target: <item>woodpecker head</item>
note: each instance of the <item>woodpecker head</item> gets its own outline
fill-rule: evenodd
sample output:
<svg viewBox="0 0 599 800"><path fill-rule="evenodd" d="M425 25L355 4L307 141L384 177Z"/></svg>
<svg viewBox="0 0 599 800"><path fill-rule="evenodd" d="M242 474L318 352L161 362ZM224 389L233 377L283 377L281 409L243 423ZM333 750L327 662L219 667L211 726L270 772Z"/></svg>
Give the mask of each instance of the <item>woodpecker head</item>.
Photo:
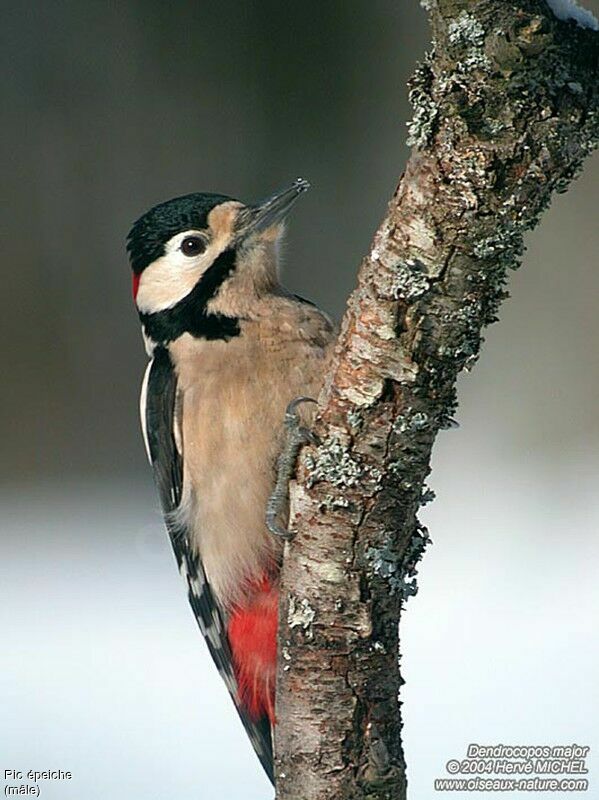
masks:
<svg viewBox="0 0 599 800"><path fill-rule="evenodd" d="M251 312L252 301L278 288L277 245L286 214L300 194L310 188L307 181L298 178L290 187L251 207L224 195L199 193L176 198L154 207L135 222L128 236L127 245L133 272L133 293L146 338L150 346L167 344L185 333L204 339L227 339L240 334L240 319Z"/></svg>

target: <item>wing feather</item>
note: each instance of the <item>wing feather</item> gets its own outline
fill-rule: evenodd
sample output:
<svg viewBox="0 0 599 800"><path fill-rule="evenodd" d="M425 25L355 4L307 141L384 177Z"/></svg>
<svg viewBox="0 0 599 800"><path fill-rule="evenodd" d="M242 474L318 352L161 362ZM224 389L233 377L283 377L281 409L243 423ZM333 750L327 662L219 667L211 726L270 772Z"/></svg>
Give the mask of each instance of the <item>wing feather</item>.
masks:
<svg viewBox="0 0 599 800"><path fill-rule="evenodd" d="M201 632L205 639L212 657L232 697L243 724L261 763L269 778L273 782L273 758L270 722L266 716L256 721L250 718L237 701L237 686L223 614L207 580L202 563L189 546L190 536L179 510L183 492L183 469L182 454L177 445L176 427L177 387L176 375L167 349L157 348L145 374L142 389L141 406L142 428L169 536L179 569L187 584L189 601Z"/></svg>

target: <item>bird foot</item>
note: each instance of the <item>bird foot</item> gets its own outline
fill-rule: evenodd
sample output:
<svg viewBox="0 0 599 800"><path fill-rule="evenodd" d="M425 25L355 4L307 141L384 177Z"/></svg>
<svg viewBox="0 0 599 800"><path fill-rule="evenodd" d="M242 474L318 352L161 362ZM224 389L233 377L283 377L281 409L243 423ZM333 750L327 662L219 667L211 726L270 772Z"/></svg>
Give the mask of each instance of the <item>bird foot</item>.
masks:
<svg viewBox="0 0 599 800"><path fill-rule="evenodd" d="M267 503L266 524L271 534L289 541L294 538L295 532L281 525L279 521L288 501L288 485L294 474L297 457L300 449L305 444L319 444L319 440L316 435L301 423L299 414L297 410L299 405L305 402L317 403L314 399L306 396L301 396L296 398L288 404L284 418L284 423L286 431L284 444L277 462L277 475L274 489Z"/></svg>

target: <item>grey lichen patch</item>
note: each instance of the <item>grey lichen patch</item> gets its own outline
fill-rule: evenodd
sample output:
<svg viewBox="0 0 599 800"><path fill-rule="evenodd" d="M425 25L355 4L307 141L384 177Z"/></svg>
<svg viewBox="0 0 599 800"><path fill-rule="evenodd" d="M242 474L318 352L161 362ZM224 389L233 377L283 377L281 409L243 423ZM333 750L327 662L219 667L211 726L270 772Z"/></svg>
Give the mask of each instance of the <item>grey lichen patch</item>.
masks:
<svg viewBox="0 0 599 800"><path fill-rule="evenodd" d="M281 654L283 659L285 663L283 667L283 671L289 671L291 666L289 663L292 659L292 657L289 651L288 643L281 648Z"/></svg>
<svg viewBox="0 0 599 800"><path fill-rule="evenodd" d="M452 309L451 312L447 312L442 315L443 322L449 324L457 322L461 333L465 331L467 332L473 329L472 332L478 334L478 330L480 326L482 304L479 299L475 297L470 297L464 305L457 309Z"/></svg>
<svg viewBox="0 0 599 800"><path fill-rule="evenodd" d="M479 353L473 353L465 359L464 363L463 368L465 372L470 373L473 369L478 361ZM481 342L483 341L483 337L481 337Z"/></svg>
<svg viewBox="0 0 599 800"><path fill-rule="evenodd" d="M409 304L427 294L443 266L437 262L427 265L420 258L407 256L401 259L388 250L384 262L384 267L377 277L377 290L382 297L394 301L401 300L405 303ZM425 224L421 224L418 230L419 236L428 243L434 239L434 231L432 225L425 228ZM392 319L388 324L393 325L396 320Z"/></svg>
<svg viewBox="0 0 599 800"><path fill-rule="evenodd" d="M436 495L434 491L429 486L425 485L422 488L420 499L420 506L423 506L431 502L435 499Z"/></svg>
<svg viewBox="0 0 599 800"><path fill-rule="evenodd" d="M416 594L418 590L417 579L417 566L423 555L426 548L431 542L427 528L418 523L412 536L402 562L403 592L403 598L405 599Z"/></svg>
<svg viewBox="0 0 599 800"><path fill-rule="evenodd" d="M343 443L339 437L333 435L323 440L315 450L305 456L304 462L309 474L306 483L309 489L319 482L326 482L337 488L351 488L356 486L360 480L371 482L373 490L377 488L382 480L382 474L378 468L370 466L358 460L350 454L347 445ZM339 507L348 507L350 503L336 497L333 504Z"/></svg>
<svg viewBox="0 0 599 800"><path fill-rule="evenodd" d="M343 487L350 488L355 486L363 474L363 466L349 454L347 447L335 435L325 439L315 450L315 454L310 453L305 456L305 464L310 474L306 485L310 488L320 481L325 481L336 487Z"/></svg>
<svg viewBox="0 0 599 800"><path fill-rule="evenodd" d="M481 70L485 70L491 68L491 62L485 53L477 49L471 49L461 62L462 71Z"/></svg>
<svg viewBox="0 0 599 800"><path fill-rule="evenodd" d="M422 412L407 410L404 414L395 421L393 426L395 431L401 433L422 431L431 425L429 414Z"/></svg>
<svg viewBox="0 0 599 800"><path fill-rule="evenodd" d="M389 462L388 467L388 473L396 482L396 487L405 494L411 495L416 491L417 483L413 480L404 476L411 474L414 463L414 456L406 458L404 453L403 456L393 461Z"/></svg>
<svg viewBox="0 0 599 800"><path fill-rule="evenodd" d="M299 601L295 596L291 595L289 599L287 618L287 623L290 628L301 628L304 632L307 639L313 639L312 624L316 616L316 612L311 606L308 600L304 598Z"/></svg>
<svg viewBox="0 0 599 800"><path fill-rule="evenodd" d="M508 220L504 226L499 228L490 235L476 242L473 248L473 252L476 257L483 259L490 258L501 262L502 267L515 269L519 266L524 250L522 232L519 226Z"/></svg>
<svg viewBox="0 0 599 800"><path fill-rule="evenodd" d="M450 21L448 28L448 36L450 44L464 44L468 46L480 47L484 41L485 31L482 25L476 17L464 10L455 20Z"/></svg>
<svg viewBox="0 0 599 800"><path fill-rule="evenodd" d="M466 73L476 69L487 70L492 64L483 49L485 38L485 30L478 18L464 10L456 19L451 21L448 26L448 38L449 44L466 50L457 63L457 72Z"/></svg>
<svg viewBox="0 0 599 800"><path fill-rule="evenodd" d="M349 425L352 432L359 432L362 427L363 423L363 416L361 412L357 409L352 408L348 411L347 416L347 420Z"/></svg>
<svg viewBox="0 0 599 800"><path fill-rule="evenodd" d="M374 574L384 579L389 587L389 591L391 595L398 593L405 600L417 593L417 565L430 541L428 530L418 522L409 544L403 555L398 554L392 534L388 533L384 537L382 546L367 549L366 555Z"/></svg>
<svg viewBox="0 0 599 800"><path fill-rule="evenodd" d="M365 466L364 471L367 476L376 486L380 486L383 478L383 473L376 467L369 466Z"/></svg>
<svg viewBox="0 0 599 800"><path fill-rule="evenodd" d="M438 347L436 353L440 359L447 359L464 361L470 358L478 352L479 343L478 334L476 339L470 339L463 337L459 345L454 346L450 343L446 344L442 342Z"/></svg>
<svg viewBox="0 0 599 800"><path fill-rule="evenodd" d="M409 303L421 297L430 289L431 283L429 276L423 269L423 265L416 259L408 258L404 262L400 262L396 267L393 275L391 288L394 299L402 299Z"/></svg>
<svg viewBox="0 0 599 800"><path fill-rule="evenodd" d="M374 641L371 646L373 651L383 654L386 654L387 652L385 645L382 642L378 641Z"/></svg>
<svg viewBox="0 0 599 800"><path fill-rule="evenodd" d="M459 278L473 284L464 296L463 304L456 307L449 303L444 303L443 309L437 317L444 330L444 339L437 339L438 343L428 351L433 358L431 368L447 368L462 369L466 363L473 364L478 354L482 340L481 327L488 314L487 298L498 294L497 284L500 282L494 274L494 267L490 264L488 269L475 274L462 271ZM484 296L482 292L481 284L484 284ZM493 312L497 309L494 303ZM468 263L473 263L471 258Z"/></svg>
<svg viewBox="0 0 599 800"><path fill-rule="evenodd" d="M367 550L366 555L374 574L385 580L389 587L390 594L401 593L403 585L403 578L401 572L401 558L392 546L392 537L388 534L382 546L376 548L372 547Z"/></svg>
<svg viewBox="0 0 599 800"><path fill-rule="evenodd" d="M394 478L398 478L401 476L403 468L403 462L400 460L397 460L388 462L388 471Z"/></svg>
<svg viewBox="0 0 599 800"><path fill-rule="evenodd" d="M446 174L458 191L461 204L464 210L472 210L478 208L481 197L492 187L495 180L495 174L492 165L492 155L476 145L471 144L461 155L460 160L452 160L447 167ZM474 122L470 116L471 105L466 110L454 109L449 111L453 115L448 120L448 126L455 132L461 127L466 131L470 125L478 126L479 122Z"/></svg>
<svg viewBox="0 0 599 800"><path fill-rule="evenodd" d="M430 66L430 56L426 56L424 62L418 64L409 84L409 100L414 110L412 118L408 123L408 136L406 142L408 146L424 147L431 142L434 131L435 122L439 112L437 105L432 95L433 75Z"/></svg>
<svg viewBox="0 0 599 800"><path fill-rule="evenodd" d="M346 498L342 496L332 495L326 495L324 499L324 503L326 507L334 509L347 509L352 505L350 501Z"/></svg>

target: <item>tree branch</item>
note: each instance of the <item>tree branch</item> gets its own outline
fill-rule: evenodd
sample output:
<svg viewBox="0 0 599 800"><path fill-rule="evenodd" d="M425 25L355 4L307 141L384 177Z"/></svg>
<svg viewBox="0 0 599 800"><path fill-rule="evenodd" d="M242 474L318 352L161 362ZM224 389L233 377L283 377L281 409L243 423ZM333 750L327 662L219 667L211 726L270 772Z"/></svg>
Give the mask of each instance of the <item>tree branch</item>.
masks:
<svg viewBox="0 0 599 800"><path fill-rule="evenodd" d="M544 0L422 0L429 12L435 44L410 81L414 116L408 131L415 150L360 270L357 287L349 299L329 379L319 399L319 413L314 429L321 442L301 449L296 483L291 487L291 526L299 535L286 549L282 578L276 736L277 797L281 800L404 799L406 786L398 696L400 686L398 625L403 598L415 590L410 580L428 537L415 516L424 498L433 442L439 429L449 426L456 407L455 376L477 360L483 326L495 321L501 300L505 297L506 270L517 267L523 251L523 233L535 226L555 191L564 191L597 141L599 129L598 33L555 18Z"/></svg>

